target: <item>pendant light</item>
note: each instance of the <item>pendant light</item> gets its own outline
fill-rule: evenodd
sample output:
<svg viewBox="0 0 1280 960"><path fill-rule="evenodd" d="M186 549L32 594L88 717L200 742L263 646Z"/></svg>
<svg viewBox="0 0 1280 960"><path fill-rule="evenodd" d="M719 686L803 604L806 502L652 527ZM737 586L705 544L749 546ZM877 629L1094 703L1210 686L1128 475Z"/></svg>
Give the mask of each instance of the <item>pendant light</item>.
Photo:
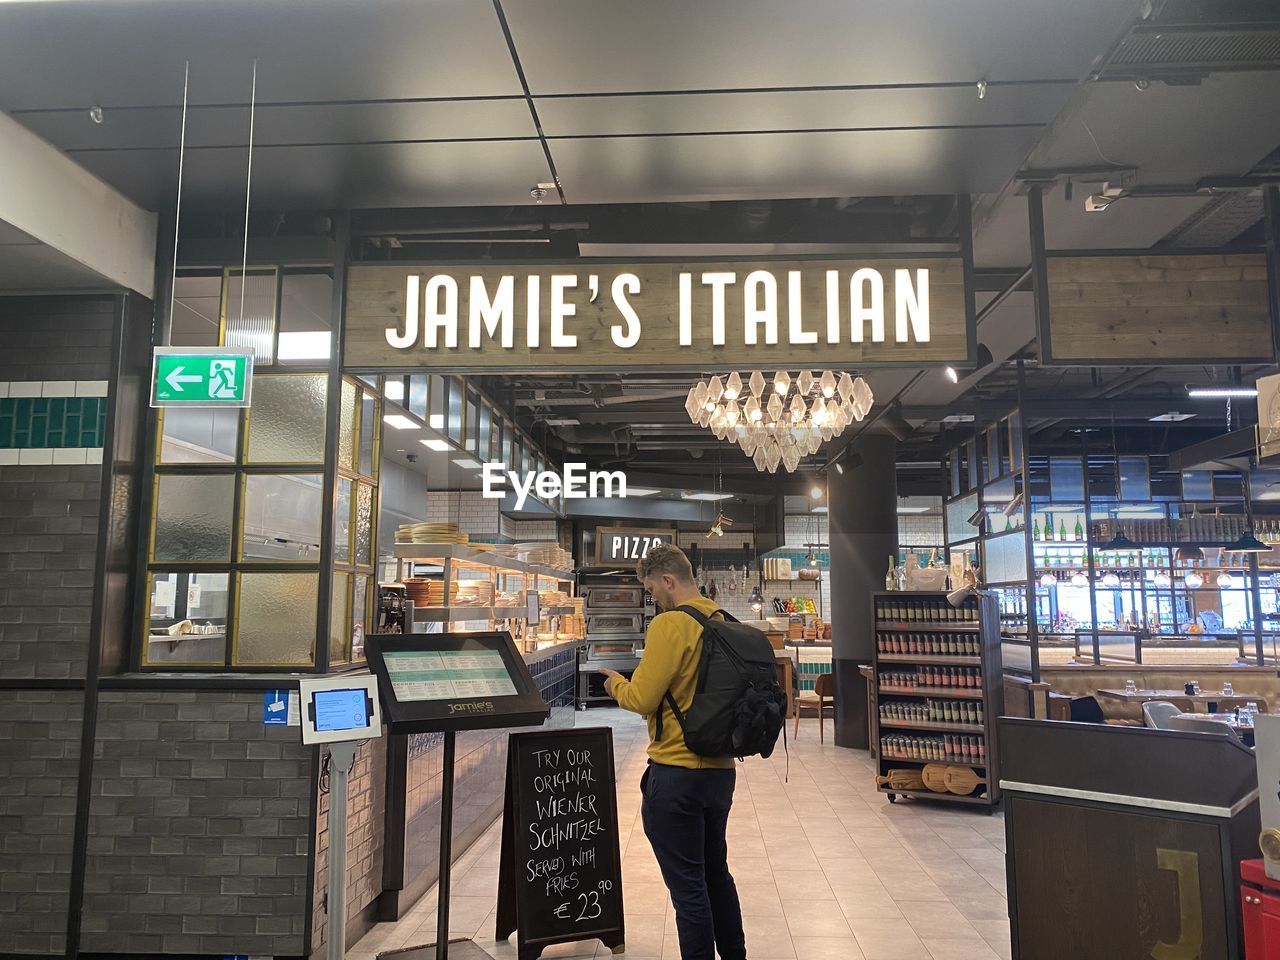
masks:
<svg viewBox="0 0 1280 960"><path fill-rule="evenodd" d="M1183 546L1178 548L1175 557L1177 561L1186 563L1203 561L1204 557L1203 549L1197 546Z"/></svg>
<svg viewBox="0 0 1280 960"><path fill-rule="evenodd" d="M1272 548L1258 539L1250 527L1237 540L1225 548L1225 552L1232 553L1270 553Z"/></svg>
<svg viewBox="0 0 1280 960"><path fill-rule="evenodd" d="M753 587L749 600L750 605L753 611L757 614L761 612L763 605L763 598L760 587L758 584Z"/></svg>
<svg viewBox="0 0 1280 960"><path fill-rule="evenodd" d="M1132 552L1142 549L1139 545L1135 543L1126 536L1122 530L1117 530L1116 534L1106 543L1097 548L1102 551L1115 552Z"/></svg>

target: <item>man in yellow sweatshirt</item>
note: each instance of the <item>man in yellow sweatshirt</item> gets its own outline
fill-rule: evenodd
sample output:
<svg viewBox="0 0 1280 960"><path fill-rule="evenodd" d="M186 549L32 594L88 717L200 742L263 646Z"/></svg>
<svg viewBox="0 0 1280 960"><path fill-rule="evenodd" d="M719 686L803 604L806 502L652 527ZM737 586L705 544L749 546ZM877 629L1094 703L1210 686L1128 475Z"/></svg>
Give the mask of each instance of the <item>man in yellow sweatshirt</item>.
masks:
<svg viewBox="0 0 1280 960"><path fill-rule="evenodd" d="M686 603L709 617L721 608L699 593L689 560L677 546L659 543L638 563L637 574L661 611L648 628L643 656L630 680L605 667L606 689L621 707L647 717L650 737L649 765L641 781L643 823L674 905L682 960L715 960L717 948L721 960L745 960L746 953L739 898L727 864L726 828L736 779L733 757L702 757L687 749L679 722L663 701L669 691L683 715L693 702L702 644L702 628L691 616L676 609Z"/></svg>

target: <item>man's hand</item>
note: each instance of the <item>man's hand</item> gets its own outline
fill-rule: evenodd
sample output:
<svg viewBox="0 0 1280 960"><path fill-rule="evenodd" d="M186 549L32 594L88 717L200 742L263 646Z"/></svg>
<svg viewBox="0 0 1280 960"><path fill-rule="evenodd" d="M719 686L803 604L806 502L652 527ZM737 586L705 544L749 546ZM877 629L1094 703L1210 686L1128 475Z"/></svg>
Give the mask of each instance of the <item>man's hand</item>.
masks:
<svg viewBox="0 0 1280 960"><path fill-rule="evenodd" d="M613 679L622 677L622 674L615 670L605 667L598 667L597 672L606 677L605 686L606 691L612 695L610 688Z"/></svg>

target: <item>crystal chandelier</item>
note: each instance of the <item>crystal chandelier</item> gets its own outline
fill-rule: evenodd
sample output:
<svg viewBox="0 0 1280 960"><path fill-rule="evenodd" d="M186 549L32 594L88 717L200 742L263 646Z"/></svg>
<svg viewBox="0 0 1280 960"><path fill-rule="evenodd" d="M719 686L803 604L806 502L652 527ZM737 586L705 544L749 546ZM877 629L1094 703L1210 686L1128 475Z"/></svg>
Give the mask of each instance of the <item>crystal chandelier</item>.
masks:
<svg viewBox="0 0 1280 960"><path fill-rule="evenodd" d="M873 405L873 391L861 377L824 371L818 376L807 370L792 377L787 371L776 371L771 383L757 369L745 381L737 371L697 382L689 393L684 407L693 422L710 429L718 438L738 444L760 471L775 472L780 464L789 472L796 470L802 458L817 452L822 443L840 435L850 423L863 420Z"/></svg>

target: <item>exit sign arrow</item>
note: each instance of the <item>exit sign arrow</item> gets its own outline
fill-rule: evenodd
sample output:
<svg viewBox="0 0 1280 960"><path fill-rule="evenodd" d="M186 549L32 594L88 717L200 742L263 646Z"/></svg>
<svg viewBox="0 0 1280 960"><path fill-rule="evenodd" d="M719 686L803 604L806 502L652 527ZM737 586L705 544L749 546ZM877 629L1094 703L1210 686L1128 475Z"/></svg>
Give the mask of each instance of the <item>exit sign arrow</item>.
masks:
<svg viewBox="0 0 1280 960"><path fill-rule="evenodd" d="M187 374L183 374L184 367L177 365L168 375L165 380L176 393L184 393L182 383L200 383L204 381L204 377L199 375Z"/></svg>
<svg viewBox="0 0 1280 960"><path fill-rule="evenodd" d="M163 347L154 350L151 390L151 406L156 407L250 407L254 352L235 348Z"/></svg>

